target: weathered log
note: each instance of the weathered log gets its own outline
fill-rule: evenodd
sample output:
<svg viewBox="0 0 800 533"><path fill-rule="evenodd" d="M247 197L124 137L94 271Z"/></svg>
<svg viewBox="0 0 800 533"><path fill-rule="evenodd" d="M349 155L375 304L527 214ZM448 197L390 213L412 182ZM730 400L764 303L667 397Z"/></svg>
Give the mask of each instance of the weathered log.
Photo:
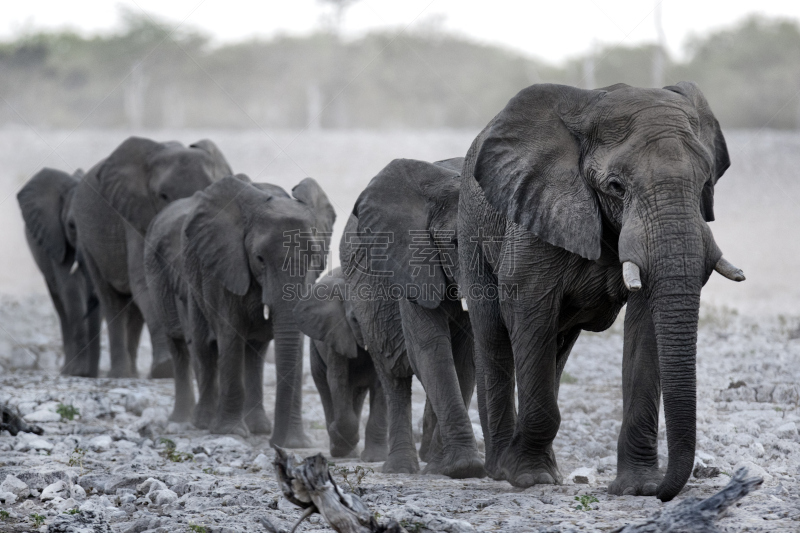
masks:
<svg viewBox="0 0 800 533"><path fill-rule="evenodd" d="M40 435L44 434L44 430L38 426L28 424L19 416L8 407L4 405L0 405L0 412L2 413L2 417L0 420L0 430L7 430L12 436L16 436L20 432L26 432Z"/></svg>
<svg viewBox="0 0 800 533"><path fill-rule="evenodd" d="M279 485L286 499L305 510L303 515L290 531L294 532L302 521L315 512L319 512L332 528L339 533L407 533L405 529L393 520L387 524L379 524L374 515L357 495L344 492L336 483L329 472L327 461L321 454L303 459L277 446L273 446L276 452L274 464Z"/></svg>
<svg viewBox="0 0 800 533"><path fill-rule="evenodd" d="M629 525L616 529L613 533L659 533L663 532L676 533L720 533L719 529L714 525L714 521L722 517L727 509L763 483L763 479L759 477L746 478L748 470L741 468L735 472L729 484L716 494L706 499L689 498L665 509L642 524Z"/></svg>

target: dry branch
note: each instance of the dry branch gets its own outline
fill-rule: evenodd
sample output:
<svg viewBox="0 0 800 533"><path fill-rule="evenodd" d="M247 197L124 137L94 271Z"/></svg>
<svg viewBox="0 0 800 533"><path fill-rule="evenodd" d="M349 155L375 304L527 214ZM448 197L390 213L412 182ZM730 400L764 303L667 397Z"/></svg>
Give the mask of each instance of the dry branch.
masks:
<svg viewBox="0 0 800 533"><path fill-rule="evenodd" d="M706 499L689 498L665 510L643 523L635 525L628 525L618 529L613 533L661 533L665 532L674 533L720 533L719 529L714 525L714 521L722 517L728 508L763 483L763 479L759 477L746 478L748 470L741 468L735 472L729 484L716 494Z"/></svg>
<svg viewBox="0 0 800 533"><path fill-rule="evenodd" d="M0 430L7 430L12 436L16 436L20 431L41 435L44 433L43 429L38 426L28 424L8 407L4 405L0 405Z"/></svg>
<svg viewBox="0 0 800 533"><path fill-rule="evenodd" d="M344 492L335 482L328 469L327 460L320 454L304 459L273 445L276 452L274 463L279 485L286 499L305 510L304 514L291 530L292 533L304 519L315 512L319 512L332 528L339 533L406 533L406 530L394 521L384 525L378 523L374 515L357 495Z"/></svg>

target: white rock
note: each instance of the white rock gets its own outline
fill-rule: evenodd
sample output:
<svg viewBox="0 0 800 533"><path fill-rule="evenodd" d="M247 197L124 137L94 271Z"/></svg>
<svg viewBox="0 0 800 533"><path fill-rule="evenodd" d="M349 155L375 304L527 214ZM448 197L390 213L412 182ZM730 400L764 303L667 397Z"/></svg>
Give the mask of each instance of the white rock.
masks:
<svg viewBox="0 0 800 533"><path fill-rule="evenodd" d="M125 402L125 409L130 412L139 416L141 416L145 410L150 406L151 400L149 395L141 392L130 392L126 395Z"/></svg>
<svg viewBox="0 0 800 533"><path fill-rule="evenodd" d="M775 433L779 438L788 439L796 437L798 434L798 430L796 424L793 422L789 422L778 427L775 431Z"/></svg>
<svg viewBox="0 0 800 533"><path fill-rule="evenodd" d="M90 449L96 452L100 452L108 450L112 445L113 440L111 436L107 435L101 435L91 439L87 445Z"/></svg>
<svg viewBox="0 0 800 533"><path fill-rule="evenodd" d="M569 475L568 479L577 484L593 484L596 482L596 478L594 474L594 469L586 467L582 467L575 470Z"/></svg>
<svg viewBox="0 0 800 533"><path fill-rule="evenodd" d="M39 498L42 501L52 500L58 497L59 498L65 499L69 498L69 486L64 480L60 480L49 485L43 489Z"/></svg>
<svg viewBox="0 0 800 533"><path fill-rule="evenodd" d="M67 510L75 508L78 506L78 502L72 498L67 499L60 502L56 505L57 510L62 513Z"/></svg>
<svg viewBox="0 0 800 533"><path fill-rule="evenodd" d="M43 450L50 451L53 449L54 445L47 440L43 438L37 438L29 440L24 447L27 450Z"/></svg>
<svg viewBox="0 0 800 533"><path fill-rule="evenodd" d="M154 478L149 478L137 486L136 489L138 493L147 495L155 491L167 489L166 485L161 481Z"/></svg>
<svg viewBox="0 0 800 533"><path fill-rule="evenodd" d="M163 489L150 492L147 497L153 503L158 506L168 505L177 501L178 497L176 493L169 489Z"/></svg>
<svg viewBox="0 0 800 533"><path fill-rule="evenodd" d="M78 484L76 483L72 485L70 493L71 498L78 501L83 501L86 497L86 493L84 489Z"/></svg>
<svg viewBox="0 0 800 533"><path fill-rule="evenodd" d="M1 501L7 505L11 505L15 503L17 500L17 496L14 494L10 492L6 492L0 491L0 501Z"/></svg>
<svg viewBox="0 0 800 533"><path fill-rule="evenodd" d="M53 411L45 410L38 410L23 417L27 422L36 422L40 423L47 422L56 422L61 420L61 416Z"/></svg>
<svg viewBox="0 0 800 533"><path fill-rule="evenodd" d="M30 490L27 484L11 474L8 474L0 486L0 493L4 492L13 494L18 498L22 499L27 498L30 494Z"/></svg>
<svg viewBox="0 0 800 533"><path fill-rule="evenodd" d="M253 466L260 468L262 470L268 470L272 465L272 463L267 456L263 454L259 454L253 461Z"/></svg>

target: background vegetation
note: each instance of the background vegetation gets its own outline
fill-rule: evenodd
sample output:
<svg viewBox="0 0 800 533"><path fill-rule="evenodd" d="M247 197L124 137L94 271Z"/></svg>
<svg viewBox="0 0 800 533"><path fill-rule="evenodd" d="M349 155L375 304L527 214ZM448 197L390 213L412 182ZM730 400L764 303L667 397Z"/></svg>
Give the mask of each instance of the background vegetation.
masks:
<svg viewBox="0 0 800 533"><path fill-rule="evenodd" d="M606 47L562 65L551 65L502 48L479 44L430 29L401 33L375 33L356 40L344 40L331 30L304 37L280 37L212 47L209 37L191 29L172 30L174 24L123 11L121 31L91 38L67 32L30 33L0 45L0 124L26 123L49 128L107 127L344 128L474 128L483 126L517 91L535 82L554 82L588 87L623 82L639 86L653 86L653 56L660 52L655 45ZM746 19L736 26L687 42L687 60L679 63L665 56L662 76L666 85L681 80L698 81L724 127L800 129L800 28L795 21L757 18Z"/></svg>

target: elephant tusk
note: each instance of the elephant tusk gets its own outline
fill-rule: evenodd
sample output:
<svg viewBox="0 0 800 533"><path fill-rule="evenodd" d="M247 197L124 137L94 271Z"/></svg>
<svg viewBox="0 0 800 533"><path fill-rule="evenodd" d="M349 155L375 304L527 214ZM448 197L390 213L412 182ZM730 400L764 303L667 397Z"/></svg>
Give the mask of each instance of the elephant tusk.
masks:
<svg viewBox="0 0 800 533"><path fill-rule="evenodd" d="M634 263L630 261L625 261L622 267L624 284L629 291L636 292L642 288L642 283L640 277L640 271L638 266Z"/></svg>
<svg viewBox="0 0 800 533"><path fill-rule="evenodd" d="M78 270L79 264L77 260L75 260L70 269L69 274L72 275Z"/></svg>
<svg viewBox="0 0 800 533"><path fill-rule="evenodd" d="M733 281L740 282L745 280L746 278L742 270L736 267L723 257L721 257L713 269L723 276Z"/></svg>
<svg viewBox="0 0 800 533"><path fill-rule="evenodd" d="M468 305L466 300L467 299L462 297L461 300L461 304L463 312L464 311L468 311Z"/></svg>
<svg viewBox="0 0 800 533"><path fill-rule="evenodd" d="M270 312L268 305L265 304L263 307L263 316L265 320L269 320Z"/></svg>
<svg viewBox="0 0 800 533"><path fill-rule="evenodd" d="M369 351L368 345L365 345L364 348L365 351Z"/></svg>

